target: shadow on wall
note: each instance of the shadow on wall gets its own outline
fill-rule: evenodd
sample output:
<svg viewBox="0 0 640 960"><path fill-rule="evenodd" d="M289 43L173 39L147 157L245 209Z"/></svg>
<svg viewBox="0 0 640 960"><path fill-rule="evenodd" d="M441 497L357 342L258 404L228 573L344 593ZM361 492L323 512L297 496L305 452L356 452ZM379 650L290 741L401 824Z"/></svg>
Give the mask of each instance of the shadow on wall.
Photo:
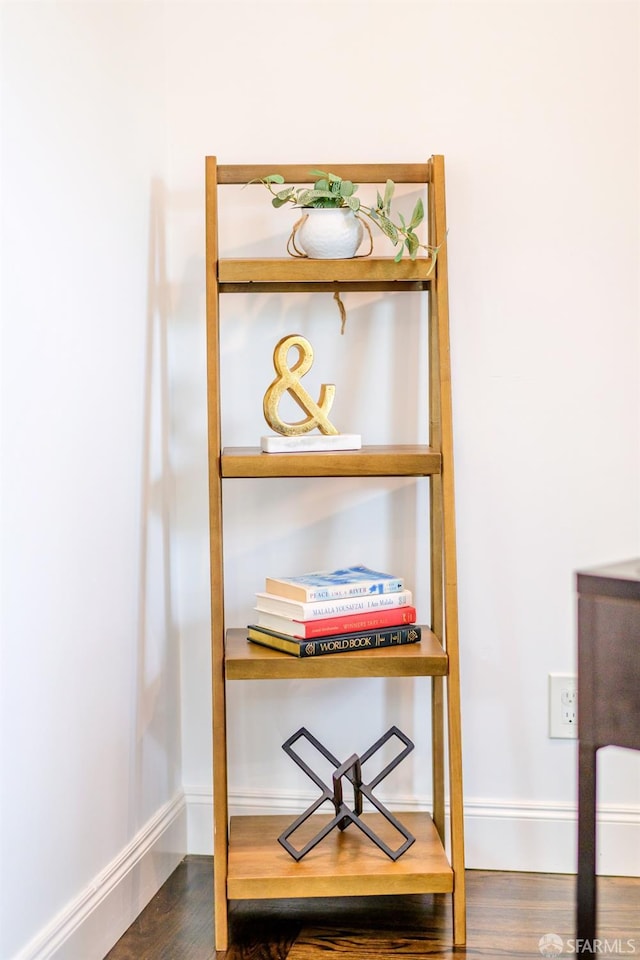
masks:
<svg viewBox="0 0 640 960"><path fill-rule="evenodd" d="M129 790L129 829L132 837L164 803L173 798L180 786L181 755L180 750L179 639L172 604L171 551L171 520L174 483L170 452L170 410L168 344L168 326L169 308L167 286L165 226L166 188L161 180L153 179L150 191L148 269L141 444L139 580L136 660L132 693L135 725L130 755Z"/></svg>

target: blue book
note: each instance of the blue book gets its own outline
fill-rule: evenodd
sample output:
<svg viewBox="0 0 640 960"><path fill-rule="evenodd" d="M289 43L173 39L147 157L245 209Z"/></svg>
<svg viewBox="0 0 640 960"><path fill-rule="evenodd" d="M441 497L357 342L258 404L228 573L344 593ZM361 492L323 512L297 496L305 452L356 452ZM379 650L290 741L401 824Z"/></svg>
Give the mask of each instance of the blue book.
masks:
<svg viewBox="0 0 640 960"><path fill-rule="evenodd" d="M305 603L344 598L394 593L402 591L404 587L404 579L396 576L371 569L362 565L358 565L333 571L321 571L292 577L278 578L267 578L265 582L265 591L271 595Z"/></svg>

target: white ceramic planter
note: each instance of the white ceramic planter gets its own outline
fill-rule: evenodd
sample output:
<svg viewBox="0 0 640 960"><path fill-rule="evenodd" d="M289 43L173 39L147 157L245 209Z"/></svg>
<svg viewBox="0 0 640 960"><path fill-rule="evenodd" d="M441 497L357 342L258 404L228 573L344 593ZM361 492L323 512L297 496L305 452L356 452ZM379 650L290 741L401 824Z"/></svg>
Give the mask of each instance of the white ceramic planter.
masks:
<svg viewBox="0 0 640 960"><path fill-rule="evenodd" d="M363 226L361 221L349 207L340 208L308 208L303 211L305 218L297 230L295 236L296 243L310 259L344 259L354 257L361 243L363 236Z"/></svg>

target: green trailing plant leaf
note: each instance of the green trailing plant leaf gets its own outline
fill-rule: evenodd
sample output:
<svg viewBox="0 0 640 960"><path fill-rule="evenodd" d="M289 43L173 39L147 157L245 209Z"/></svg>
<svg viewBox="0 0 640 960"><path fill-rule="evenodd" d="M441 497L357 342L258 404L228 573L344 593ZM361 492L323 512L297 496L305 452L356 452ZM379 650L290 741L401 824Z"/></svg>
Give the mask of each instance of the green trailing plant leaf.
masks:
<svg viewBox="0 0 640 960"><path fill-rule="evenodd" d="M416 259L416 258L420 244L419 245L419 240L416 234L412 232L408 232L406 238L406 246L412 260Z"/></svg>
<svg viewBox="0 0 640 960"><path fill-rule="evenodd" d="M305 189L297 192L296 205L301 206L313 206L315 201L322 199L334 199L332 194L326 189Z"/></svg>
<svg viewBox="0 0 640 960"><path fill-rule="evenodd" d="M394 244L398 242L399 236L398 230L394 224L386 216L379 216L377 223L382 231Z"/></svg>
<svg viewBox="0 0 640 960"><path fill-rule="evenodd" d="M424 208L423 203L421 198L418 198L412 214L412 217L409 225L409 229L412 230L422 222L424 218Z"/></svg>

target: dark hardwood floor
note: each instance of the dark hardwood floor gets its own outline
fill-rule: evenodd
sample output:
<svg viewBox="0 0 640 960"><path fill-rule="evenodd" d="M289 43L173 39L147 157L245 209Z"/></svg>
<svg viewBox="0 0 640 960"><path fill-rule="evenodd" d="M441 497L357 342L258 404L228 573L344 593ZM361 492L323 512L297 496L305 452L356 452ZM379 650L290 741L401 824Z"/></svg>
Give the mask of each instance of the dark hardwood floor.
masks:
<svg viewBox="0 0 640 960"><path fill-rule="evenodd" d="M399 954L408 960L486 960L490 958L541 958L540 937L551 932L564 940L563 956L574 954L574 909L575 877L562 875L468 871L467 947L454 949L450 941L450 896L423 896L273 901L246 901L234 903L231 916L231 946L225 954L217 954L218 960L327 960L377 960ZM191 856L187 857L104 960L213 960L212 887L212 858ZM640 955L640 879L598 878L600 948L589 953L613 956Z"/></svg>

